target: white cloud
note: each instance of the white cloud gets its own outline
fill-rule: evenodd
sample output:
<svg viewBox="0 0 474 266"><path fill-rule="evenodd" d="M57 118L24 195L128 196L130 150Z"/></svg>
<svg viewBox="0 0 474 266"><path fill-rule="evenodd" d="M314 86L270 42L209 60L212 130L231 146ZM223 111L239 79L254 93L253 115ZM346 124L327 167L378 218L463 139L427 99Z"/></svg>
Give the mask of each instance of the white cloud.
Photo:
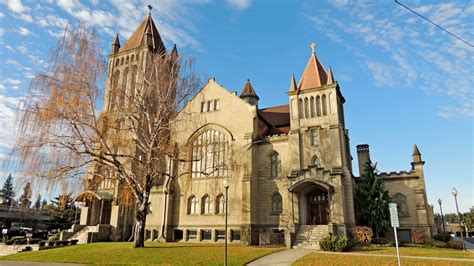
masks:
<svg viewBox="0 0 474 266"><path fill-rule="evenodd" d="M23 36L27 36L32 34L32 32L28 29L23 27L19 27L19 29L18 33Z"/></svg>
<svg viewBox="0 0 474 266"><path fill-rule="evenodd" d="M232 6L232 7L237 9L238 10L243 10L247 9L251 6L252 2L251 0L227 0L228 4Z"/></svg>
<svg viewBox="0 0 474 266"><path fill-rule="evenodd" d="M21 0L4 0L4 4L6 4L9 10L16 14L18 18L26 22L31 23L33 20L31 16L27 13L32 9L22 4Z"/></svg>
<svg viewBox="0 0 474 266"><path fill-rule="evenodd" d="M0 19L1 19L5 17L4 13L0 12Z"/></svg>

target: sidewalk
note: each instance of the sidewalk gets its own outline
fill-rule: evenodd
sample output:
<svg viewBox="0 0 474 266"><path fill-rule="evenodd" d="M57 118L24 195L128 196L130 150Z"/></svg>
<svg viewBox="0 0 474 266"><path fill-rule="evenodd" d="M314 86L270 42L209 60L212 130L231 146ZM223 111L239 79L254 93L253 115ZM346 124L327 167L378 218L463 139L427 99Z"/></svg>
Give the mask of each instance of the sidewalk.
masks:
<svg viewBox="0 0 474 266"><path fill-rule="evenodd" d="M246 265L254 266L255 265L272 265L283 266L292 265L293 263L294 262L308 254L314 251L315 250L303 249L288 249L286 250L270 254L254 261Z"/></svg>

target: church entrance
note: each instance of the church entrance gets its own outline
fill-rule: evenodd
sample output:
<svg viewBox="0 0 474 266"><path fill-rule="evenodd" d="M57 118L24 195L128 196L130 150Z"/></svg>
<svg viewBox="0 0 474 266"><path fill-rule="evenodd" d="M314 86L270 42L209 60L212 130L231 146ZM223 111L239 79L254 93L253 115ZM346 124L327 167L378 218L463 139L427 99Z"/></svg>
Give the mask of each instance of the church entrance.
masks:
<svg viewBox="0 0 474 266"><path fill-rule="evenodd" d="M314 225L324 225L329 223L329 201L327 192L318 188L318 189L308 193L307 195L308 209L307 224Z"/></svg>

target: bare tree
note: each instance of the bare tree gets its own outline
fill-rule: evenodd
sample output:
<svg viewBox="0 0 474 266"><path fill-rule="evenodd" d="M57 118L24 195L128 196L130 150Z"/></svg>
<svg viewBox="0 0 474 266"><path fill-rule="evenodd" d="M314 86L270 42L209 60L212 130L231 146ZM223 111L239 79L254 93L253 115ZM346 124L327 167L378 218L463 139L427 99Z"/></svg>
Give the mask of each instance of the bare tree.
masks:
<svg viewBox="0 0 474 266"><path fill-rule="evenodd" d="M171 124L184 104L196 91L199 85L199 80L192 70L193 60L180 58L175 48L171 53L150 50L146 57L140 59L147 61L145 69L139 69L132 89L121 89L114 80L105 78L105 62L101 55L97 33L81 28L74 30L68 28L55 51L48 71L37 75L30 86L29 95L23 103L19 117L19 138L12 155L17 157L26 175L46 182L80 183L87 174L84 184L86 190L97 190L99 183L107 178L111 178L121 191L121 200L135 205L134 247L143 247L150 192L155 185L163 183L170 174L169 162L179 157L175 144L170 140ZM98 110L104 95L103 85L104 79L110 87L102 114Z"/></svg>

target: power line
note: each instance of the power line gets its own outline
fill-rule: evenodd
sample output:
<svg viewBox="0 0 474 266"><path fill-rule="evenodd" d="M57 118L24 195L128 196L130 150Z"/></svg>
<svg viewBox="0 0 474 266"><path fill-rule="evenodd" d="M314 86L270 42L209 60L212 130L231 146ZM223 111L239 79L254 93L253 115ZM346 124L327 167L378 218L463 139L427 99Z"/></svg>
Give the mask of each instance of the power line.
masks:
<svg viewBox="0 0 474 266"><path fill-rule="evenodd" d="M434 25L440 29L446 32L457 39L472 47L474 47L474 45L471 44L460 37L457 36L441 26L435 23L429 19L418 13L402 3L401 3L397 0L394 2L400 5L410 11L427 21Z"/></svg>

